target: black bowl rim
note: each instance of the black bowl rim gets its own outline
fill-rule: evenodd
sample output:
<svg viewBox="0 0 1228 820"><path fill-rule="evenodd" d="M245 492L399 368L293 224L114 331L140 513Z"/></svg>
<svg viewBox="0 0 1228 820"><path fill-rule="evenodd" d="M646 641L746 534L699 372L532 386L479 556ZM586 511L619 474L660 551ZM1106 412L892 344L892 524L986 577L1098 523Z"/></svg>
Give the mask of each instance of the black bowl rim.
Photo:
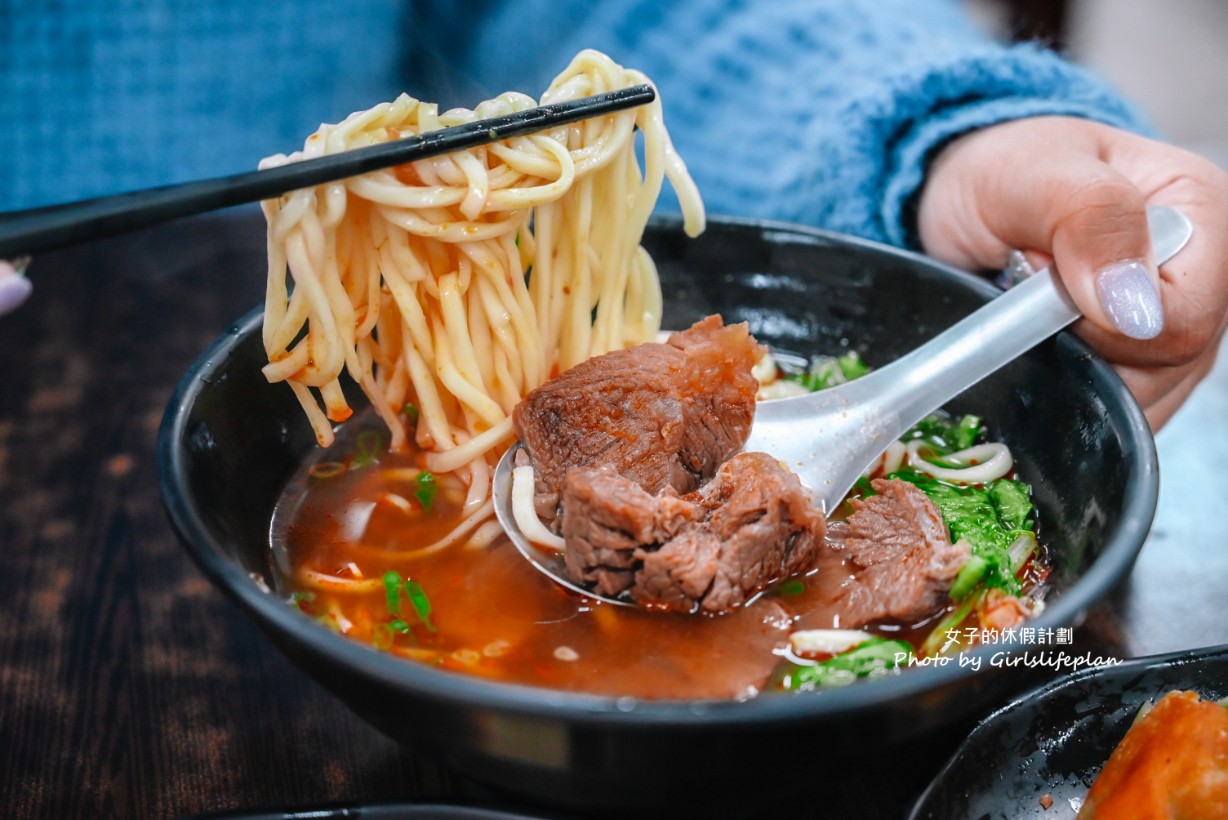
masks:
<svg viewBox="0 0 1228 820"><path fill-rule="evenodd" d="M929 667L860 685L782 697L758 697L745 700L656 700L586 694L489 681L428 667L382 653L320 627L256 585L249 576L213 549L197 508L179 489L188 485L184 451L175 445L184 439L189 412L203 386L239 339L259 326L263 311L258 306L221 334L184 374L170 399L159 430L157 452L161 496L173 529L203 572L267 629L272 627L343 667L354 669L388 687L467 707L480 706L505 713L606 725L737 726L793 723L838 715L844 718L874 711L883 703L919 697L977 673L957 664ZM1087 361L1092 389L1100 395L1111 419L1126 439L1124 448L1132 463L1124 493L1124 507L1137 513L1123 518L1090 569L1032 622L1039 628L1071 625L1127 575L1149 531L1158 499L1158 458L1150 428L1137 402L1117 374L1069 331L1058 334L1056 341ZM807 242L841 245L891 257L947 274L989 298L1001 291L987 280L917 253L810 226L753 218L714 216L708 226L748 229ZM993 644L969 650L986 660L994 653L1021 651ZM679 218L655 218L652 225L666 231L679 228Z"/></svg>
<svg viewBox="0 0 1228 820"><path fill-rule="evenodd" d="M1069 689L1077 689L1087 682L1108 678L1130 678L1154 671L1199 664L1228 656L1228 643L1212 646L1180 650L1134 658L1113 664L1076 670L1026 691L984 717L969 734L922 793L910 811L909 818L920 818L928 810L935 808L927 805L948 779L958 773L962 758L968 750L978 745L984 736L993 734L1002 722L1010 719L1016 712L1033 710Z"/></svg>

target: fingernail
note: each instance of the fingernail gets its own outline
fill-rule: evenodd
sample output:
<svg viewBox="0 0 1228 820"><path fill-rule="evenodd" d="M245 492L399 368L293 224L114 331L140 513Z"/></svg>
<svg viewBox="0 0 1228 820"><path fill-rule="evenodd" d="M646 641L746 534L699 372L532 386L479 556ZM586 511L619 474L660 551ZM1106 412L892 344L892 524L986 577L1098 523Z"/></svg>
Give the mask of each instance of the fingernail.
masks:
<svg viewBox="0 0 1228 820"><path fill-rule="evenodd" d="M1128 261L1107 266L1098 273L1096 283L1098 297L1110 321L1122 334L1135 339L1152 339L1161 333L1164 324L1162 308L1158 292L1144 264L1139 261Z"/></svg>
<svg viewBox="0 0 1228 820"><path fill-rule="evenodd" d="M30 280L22 276L14 274L6 276L0 276L0 316L13 311L26 301L32 290L32 286Z"/></svg>
<svg viewBox="0 0 1228 820"><path fill-rule="evenodd" d="M1012 249L1008 254L1006 265L996 281L998 285L1004 289L1009 289L1029 277L1035 274L1035 270L1021 251Z"/></svg>

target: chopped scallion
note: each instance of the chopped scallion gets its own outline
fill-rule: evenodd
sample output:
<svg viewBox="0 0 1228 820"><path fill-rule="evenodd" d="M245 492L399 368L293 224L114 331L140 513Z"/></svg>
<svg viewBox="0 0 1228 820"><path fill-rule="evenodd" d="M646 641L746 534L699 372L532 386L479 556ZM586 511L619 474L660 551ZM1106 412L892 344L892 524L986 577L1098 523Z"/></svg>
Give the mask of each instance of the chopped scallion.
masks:
<svg viewBox="0 0 1228 820"><path fill-rule="evenodd" d="M384 574L383 579L385 588L386 604L389 614L399 616L401 613L400 601L401 577L396 571L389 571Z"/></svg>
<svg viewBox="0 0 1228 820"><path fill-rule="evenodd" d="M438 491L438 486L434 475L428 471L423 470L415 480L417 488L414 494L424 510L429 510Z"/></svg>
<svg viewBox="0 0 1228 820"><path fill-rule="evenodd" d="M433 632L437 629L430 619L432 609L429 599L419 583L411 580L405 580L404 588L419 619L429 631Z"/></svg>
<svg viewBox="0 0 1228 820"><path fill-rule="evenodd" d="M347 467L344 463L336 461L326 461L313 464L308 468L308 474L311 478L318 479L329 479L340 475L346 471Z"/></svg>
<svg viewBox="0 0 1228 820"><path fill-rule="evenodd" d="M379 453L383 446L382 436L375 430L366 430L359 433L357 440L358 451L353 460L351 466L356 469L366 466L375 462Z"/></svg>
<svg viewBox="0 0 1228 820"><path fill-rule="evenodd" d="M387 612L394 618L389 625L394 631L404 634L410 632L410 625L402 618L402 596L408 599L420 623L432 632L436 631L436 627L431 620L432 607L428 597L420 584L412 579L404 579L393 569L383 575Z"/></svg>

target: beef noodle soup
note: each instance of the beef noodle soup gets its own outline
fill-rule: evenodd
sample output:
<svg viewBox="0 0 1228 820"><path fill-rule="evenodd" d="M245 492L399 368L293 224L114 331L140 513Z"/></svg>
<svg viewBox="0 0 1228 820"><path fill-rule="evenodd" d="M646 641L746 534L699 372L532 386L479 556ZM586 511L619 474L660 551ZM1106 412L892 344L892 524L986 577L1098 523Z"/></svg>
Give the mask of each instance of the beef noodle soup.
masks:
<svg viewBox="0 0 1228 820"><path fill-rule="evenodd" d="M279 595L327 628L408 660L487 678L566 690L650 698L749 698L768 690L804 690L897 673L913 659L948 654L1021 622L1041 605L1045 574L1028 487L1013 478L1009 449L988 440L980 419L929 419L892 448L832 523L803 505L797 478L764 454L733 455L746 437L754 402L856 376L861 362L846 357L781 366L741 330L741 354L712 354L696 328L658 342L663 299L655 265L639 243L664 180L676 190L688 236L704 230L703 204L665 130L660 101L647 106L296 192L267 202L269 264L263 334L267 379L293 390L321 445L285 490L270 532ZM723 409L668 421L675 450L620 462L614 474L590 471L578 490L568 465L546 464L557 422L576 402L549 387L577 372L594 373L612 359L634 371L641 356L654 357L684 381L659 385L679 401ZM521 558L494 520L490 491L493 466L518 434L535 460L533 481L559 480L534 497L535 514L550 512L550 491L561 495L553 536L561 534L570 560L595 583L617 582L607 559L651 563L661 574L630 591L649 607L606 606L558 588ZM532 107L536 100L510 91L473 109L444 111L406 95L317 130L295 155L270 157L266 166L337 152ZM597 52L585 51L557 77L540 102L562 101L648 81ZM651 406L649 367L634 377L598 378L597 382L641 391L632 405ZM607 502L636 495L654 512L634 526ZM348 374L371 408L354 418L340 380ZM651 460L665 482L641 486L624 480ZM696 457L690 437L719 443L718 452ZM698 556L720 553L710 572Z"/></svg>

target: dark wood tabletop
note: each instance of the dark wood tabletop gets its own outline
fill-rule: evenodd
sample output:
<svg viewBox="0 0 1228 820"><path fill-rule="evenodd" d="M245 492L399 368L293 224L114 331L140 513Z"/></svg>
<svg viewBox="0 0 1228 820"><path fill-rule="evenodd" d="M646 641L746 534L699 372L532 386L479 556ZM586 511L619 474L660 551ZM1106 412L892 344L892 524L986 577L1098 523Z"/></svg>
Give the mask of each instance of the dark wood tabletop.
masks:
<svg viewBox="0 0 1228 820"><path fill-rule="evenodd" d="M263 223L255 210L241 209L43 255L29 269L35 294L18 312L0 319L0 798L0 815L21 817L176 817L204 813L395 803L473 803L532 812L375 731L280 655L195 567L170 530L159 500L154 441L166 402L184 370L228 324L261 302L265 279ZM1159 514L1130 580L1077 627L1081 640L1127 657L1228 642L1223 590L1228 586L1228 485L1222 477L1228 458L1228 356L1159 438L1163 479ZM855 772L829 788L827 801L793 804L792 816L820 816L843 804L861 817L901 817L968 729L959 726L916 749L885 751L885 761L908 764Z"/></svg>

